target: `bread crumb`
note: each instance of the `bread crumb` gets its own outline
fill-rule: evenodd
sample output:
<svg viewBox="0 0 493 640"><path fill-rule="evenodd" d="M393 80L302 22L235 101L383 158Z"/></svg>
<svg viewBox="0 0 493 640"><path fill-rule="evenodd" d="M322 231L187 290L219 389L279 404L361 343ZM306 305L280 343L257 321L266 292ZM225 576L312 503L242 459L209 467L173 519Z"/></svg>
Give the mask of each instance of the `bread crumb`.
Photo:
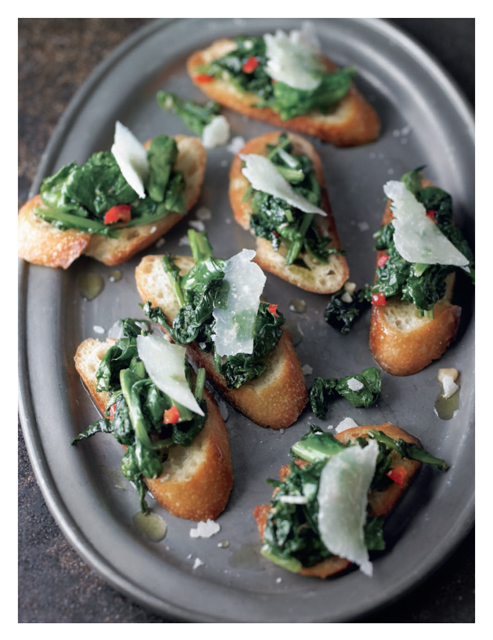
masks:
<svg viewBox="0 0 493 640"><path fill-rule="evenodd" d="M457 379L459 375L459 374L458 370L454 368L442 368L438 370L438 381L442 383L445 376L450 376L455 383Z"/></svg>
<svg viewBox="0 0 493 640"><path fill-rule="evenodd" d="M204 538L209 538L218 533L220 529L220 525L214 521L209 519L205 522L202 521L197 523L197 528L190 530L190 537L195 538L201 537Z"/></svg>

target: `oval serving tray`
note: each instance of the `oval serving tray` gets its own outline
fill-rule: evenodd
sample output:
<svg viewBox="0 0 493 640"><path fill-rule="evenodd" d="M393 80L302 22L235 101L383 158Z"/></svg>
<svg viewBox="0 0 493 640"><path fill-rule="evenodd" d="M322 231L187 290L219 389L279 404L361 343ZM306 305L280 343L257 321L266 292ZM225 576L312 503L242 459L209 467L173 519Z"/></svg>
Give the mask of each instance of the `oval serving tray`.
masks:
<svg viewBox="0 0 493 640"><path fill-rule="evenodd" d="M436 364L409 378L396 378L383 373L383 392L377 405L369 409L354 409L343 400L335 402L327 421L319 423L307 408L296 424L283 433L261 429L229 407L228 426L236 481L227 510L218 518L222 531L211 539L190 539L189 530L196 525L173 517L151 502L170 527L166 539L158 544L145 540L131 522L138 508L136 491L118 475L122 450L111 437L101 435L73 449L68 442L98 416L73 367L75 347L86 337L99 337L93 326L108 328L120 317L140 315L133 273L140 256L120 267L124 277L117 283L109 283L110 268L82 257L66 272L21 263L19 280L20 404L22 426L34 471L48 505L68 540L86 561L114 587L153 611L181 620L227 622L320 622L352 620L393 600L424 578L451 552L472 526L474 503L474 347L473 297L470 288L457 291L463 314L458 338L438 366L456 366L461 372L461 409L454 419L442 422L432 411L439 389ZM357 84L379 112L383 125L382 136L375 144L344 150L314 142L322 159L333 211L354 280L360 285L373 278L374 260L372 234L379 226L383 211L382 184L421 164L427 164L426 176L453 194L457 222L470 238L474 224L474 156L473 121L469 108L451 80L423 49L391 25L379 20L329 19L314 23L324 51L339 65L354 64L358 69ZM372 580L357 571L322 582L287 573L258 555L259 539L251 509L269 498L271 491L264 478L273 477L288 459L289 447L307 431L307 423L336 424L348 414L360 425L391 421L419 437L427 449L452 464L446 475L424 469L386 526L387 551L375 559ZM110 147L116 118L131 128L142 141L160 133L189 133L174 114L164 114L155 102L156 91L164 87L185 97L204 99L186 75L184 64L189 53L221 37L299 27L299 20L194 20L152 22L125 42L99 66L77 94L55 131L31 191L37 193L42 178L72 160L83 162L92 152ZM306 378L348 375L374 364L368 346L368 313L349 336L342 336L322 321L327 298L303 292L268 273L264 298L277 302L289 321L297 322L304 337L297 349L302 364L309 364L314 372ZM147 253L190 253L180 243L198 206L206 206L214 213L206 228L219 257L227 258L254 241L233 221L227 195L228 171L233 156L225 147L209 151L205 185L198 205L167 237L163 248L152 247ZM87 272L103 275L106 285L101 296L86 303L78 293L78 279ZM234 135L249 139L272 128L228 112ZM293 298L305 299L308 311L300 316L287 310ZM227 550L217 546L221 539L230 541ZM196 557L205 563L193 570Z"/></svg>

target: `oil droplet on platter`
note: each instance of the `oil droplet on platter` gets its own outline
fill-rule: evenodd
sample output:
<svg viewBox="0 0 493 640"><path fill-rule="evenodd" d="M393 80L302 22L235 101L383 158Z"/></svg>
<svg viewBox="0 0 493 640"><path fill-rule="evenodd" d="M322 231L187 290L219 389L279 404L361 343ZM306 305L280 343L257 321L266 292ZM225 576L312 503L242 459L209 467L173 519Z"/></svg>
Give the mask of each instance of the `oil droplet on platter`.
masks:
<svg viewBox="0 0 493 640"><path fill-rule="evenodd" d="M140 532L144 534L147 538L153 542L159 542L165 538L167 531L167 526L162 517L157 514L150 512L145 513L139 512L134 515L132 519L134 524Z"/></svg>
<svg viewBox="0 0 493 640"><path fill-rule="evenodd" d="M445 398L442 390L439 394L436 399L434 409L437 416L442 420L449 420L453 418L459 410L459 403L460 389L449 398Z"/></svg>
<svg viewBox="0 0 493 640"><path fill-rule="evenodd" d="M79 290L83 298L89 301L94 299L103 291L104 287L104 281L102 277L96 274L92 273L87 273L82 276L79 280Z"/></svg>
<svg viewBox="0 0 493 640"><path fill-rule="evenodd" d="M260 551L261 543L246 543L234 551L229 558L228 562L231 567L238 568L242 568L256 570L264 570L260 562Z"/></svg>
<svg viewBox="0 0 493 640"><path fill-rule="evenodd" d="M218 547L225 549L225 548L229 548L230 544L229 541L225 540L222 541L218 543Z"/></svg>
<svg viewBox="0 0 493 640"><path fill-rule="evenodd" d="M307 308L306 302L305 301L301 299L295 298L290 301L289 306L290 311L292 311L296 313L305 313Z"/></svg>
<svg viewBox="0 0 493 640"><path fill-rule="evenodd" d="M122 279L122 272L119 270L114 270L110 272L109 277L109 281L112 282L116 282Z"/></svg>
<svg viewBox="0 0 493 640"><path fill-rule="evenodd" d="M290 333L292 338L293 346L298 346L303 340L303 335L297 321L292 319L288 319L285 323L284 328Z"/></svg>

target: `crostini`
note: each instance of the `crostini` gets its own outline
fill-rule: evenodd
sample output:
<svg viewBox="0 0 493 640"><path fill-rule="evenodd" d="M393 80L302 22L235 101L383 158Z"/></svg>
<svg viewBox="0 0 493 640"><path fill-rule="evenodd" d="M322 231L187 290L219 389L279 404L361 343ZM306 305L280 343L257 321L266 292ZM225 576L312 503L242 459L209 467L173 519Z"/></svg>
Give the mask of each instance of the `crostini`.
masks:
<svg viewBox="0 0 493 640"><path fill-rule="evenodd" d="M260 554L289 571L322 579L340 572L355 564L368 576L372 575L373 566L368 551L384 549L383 527L385 518L389 515L410 484L423 463L432 465L442 470L448 469L446 462L431 455L423 449L418 439L395 426L388 423L373 427L356 427L348 429L334 436L315 427L291 448L292 463L281 468L279 481L268 481L275 488L271 503L257 506L254 513L263 543Z"/></svg>
<svg viewBox="0 0 493 640"><path fill-rule="evenodd" d="M160 505L178 517L200 521L213 520L225 509L232 486L233 478L229 441L226 428L215 401L204 386L205 372L199 369L196 376L185 358L185 349L149 332L149 323L126 319L121 321L121 336L118 340L108 339L103 343L93 339L87 339L78 347L75 357L75 366L92 398L103 417L74 439L72 445L98 433L111 433L125 449L121 469L124 476L134 483L139 493L142 512L148 510L145 498L147 488Z"/></svg>
<svg viewBox="0 0 493 640"><path fill-rule="evenodd" d="M280 31L262 36L242 36L235 39L220 39L205 49L196 52L187 60L187 69L192 80L206 95L222 105L249 117L283 128L314 136L340 147L345 147L369 143L377 139L380 131L380 121L375 111L355 87L352 81L356 71L353 67L338 69L334 63L323 56L313 30L308 23L304 23L301 31L293 31L288 34Z"/></svg>
<svg viewBox="0 0 493 640"><path fill-rule="evenodd" d="M189 230L189 236L193 257L145 256L136 269L137 288L144 303L143 309L151 320L161 325L175 341L186 346L189 357L197 366L205 368L207 375L216 387L234 407L260 426L277 429L289 427L298 417L309 399L302 370L289 333L283 328L284 319L276 305L259 301L266 277L258 266L251 262L255 252L244 250L229 260L220 260L212 258L212 249L205 234Z"/></svg>
<svg viewBox="0 0 493 640"><path fill-rule="evenodd" d="M55 174L43 180L39 194L32 198L20 209L18 219L18 255L30 263L67 269L82 253L110 266L121 264L155 241L178 223L198 199L205 172L206 154L200 139L194 137L178 136L172 138L162 134L142 145L129 129L117 122L115 129L115 141L111 151L96 152L82 166L74 162L62 168Z"/></svg>
<svg viewBox="0 0 493 640"><path fill-rule="evenodd" d="M230 172L229 197L236 221L255 236L257 252L255 260L262 268L303 289L323 294L333 293L341 288L350 274L338 236L326 189L320 158L311 144L298 135L272 132L250 140L235 157Z"/></svg>
<svg viewBox="0 0 493 640"><path fill-rule="evenodd" d="M421 167L404 175L401 181L390 181L383 187L388 199L380 230L376 234L377 263L375 281L368 294L372 303L370 330L370 346L373 356L382 369L393 375L404 376L414 374L441 357L456 335L462 308L451 303L456 270L461 267L474 279L474 259L470 248L458 228L454 226L451 195L421 177Z"/></svg>

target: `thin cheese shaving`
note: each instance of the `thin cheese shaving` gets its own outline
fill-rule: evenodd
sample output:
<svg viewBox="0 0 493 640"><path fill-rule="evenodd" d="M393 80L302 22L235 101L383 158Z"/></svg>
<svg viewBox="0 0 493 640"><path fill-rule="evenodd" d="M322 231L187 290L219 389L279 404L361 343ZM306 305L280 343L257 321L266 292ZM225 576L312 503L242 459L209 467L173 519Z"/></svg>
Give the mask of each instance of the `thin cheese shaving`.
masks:
<svg viewBox="0 0 493 640"><path fill-rule="evenodd" d="M395 246L400 255L406 260L413 263L451 265L463 267L469 264L468 260L448 239L440 230L438 226L427 216L425 208L407 188L401 181L389 181L384 186L385 195L392 201L393 224L395 231L394 236Z"/></svg>
<svg viewBox="0 0 493 640"><path fill-rule="evenodd" d="M138 195L140 199L145 197L144 183L149 173L149 166L146 149L129 129L117 121L115 127L114 143L112 146L111 151L125 179Z"/></svg>
<svg viewBox="0 0 493 640"><path fill-rule="evenodd" d="M218 355L223 356L230 356L239 353L251 354L253 350L253 336L254 326L260 302L260 297L266 281L266 277L259 266L250 261L255 257L255 251L243 249L240 253L234 256L226 262L224 278L219 292L214 303L213 314L216 321L216 332L213 337Z"/></svg>
<svg viewBox="0 0 493 640"><path fill-rule="evenodd" d="M287 180L285 180L277 170L274 164L264 156L256 154L241 154L240 157L244 161L246 166L241 170L243 174L251 184L253 188L283 200L304 212L318 214L322 216L327 216L326 212L314 205L293 189Z"/></svg>

